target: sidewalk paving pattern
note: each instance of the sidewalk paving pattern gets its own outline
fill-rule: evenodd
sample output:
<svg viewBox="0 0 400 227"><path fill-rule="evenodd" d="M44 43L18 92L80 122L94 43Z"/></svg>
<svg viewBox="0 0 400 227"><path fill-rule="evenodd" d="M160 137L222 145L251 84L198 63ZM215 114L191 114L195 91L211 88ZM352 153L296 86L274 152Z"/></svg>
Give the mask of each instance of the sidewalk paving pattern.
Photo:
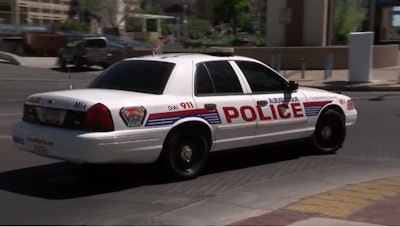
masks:
<svg viewBox="0 0 400 227"><path fill-rule="evenodd" d="M348 186L332 190L309 197L280 209L255 217L254 217L230 224L234 226L238 225L242 226L255 225L400 225L400 177L392 177L390 178L380 179Z"/></svg>
<svg viewBox="0 0 400 227"><path fill-rule="evenodd" d="M320 226L333 225L339 226L394 225L400 225L400 176L374 180L347 186L320 193L291 204L279 209L257 216L238 221L230 224L232 226L240 225L245 226L251 225L255 226L262 225L289 225L312 226L316 225ZM392 67L381 69L373 69L371 73L371 82L348 82L348 70L333 70L331 78L324 78L326 73L322 70L313 70L305 71L303 75L300 71L285 71L281 72L287 79L299 81L299 85L339 91L400 91L400 67ZM0 52L0 63L5 62L30 67L49 68L56 67L56 58L48 57L22 57L2 52Z"/></svg>

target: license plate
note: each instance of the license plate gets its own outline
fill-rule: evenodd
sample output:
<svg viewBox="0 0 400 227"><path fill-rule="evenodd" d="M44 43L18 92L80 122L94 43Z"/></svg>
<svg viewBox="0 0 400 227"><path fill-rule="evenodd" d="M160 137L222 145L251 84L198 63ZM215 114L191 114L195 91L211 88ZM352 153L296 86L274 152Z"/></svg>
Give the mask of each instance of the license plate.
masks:
<svg viewBox="0 0 400 227"><path fill-rule="evenodd" d="M66 111L64 110L50 109L42 108L38 108L39 119L43 122L49 124L56 125L60 125L63 123L66 113Z"/></svg>
<svg viewBox="0 0 400 227"><path fill-rule="evenodd" d="M23 138L15 136L13 136L13 141L17 144L24 145L25 143Z"/></svg>
<svg viewBox="0 0 400 227"><path fill-rule="evenodd" d="M40 145L34 145L33 148L35 152L37 152L41 153L46 154L48 151L47 147Z"/></svg>

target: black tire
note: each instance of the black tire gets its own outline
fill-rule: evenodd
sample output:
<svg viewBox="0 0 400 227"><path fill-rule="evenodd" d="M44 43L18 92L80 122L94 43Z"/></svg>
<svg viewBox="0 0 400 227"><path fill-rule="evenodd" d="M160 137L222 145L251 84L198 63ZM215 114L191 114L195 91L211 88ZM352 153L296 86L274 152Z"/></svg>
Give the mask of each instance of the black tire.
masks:
<svg viewBox="0 0 400 227"><path fill-rule="evenodd" d="M100 66L104 69L105 69L110 65L107 63L102 63Z"/></svg>
<svg viewBox="0 0 400 227"><path fill-rule="evenodd" d="M80 69L81 68L81 64L78 57L75 57L74 60L73 65L74 63L74 68L76 69Z"/></svg>
<svg viewBox="0 0 400 227"><path fill-rule="evenodd" d="M341 114L334 110L327 110L321 114L316 125L316 127L311 139L311 140L315 153L320 154L331 154L335 153L338 149L342 147L346 134L346 130L344 118Z"/></svg>
<svg viewBox="0 0 400 227"><path fill-rule="evenodd" d="M160 158L161 164L169 177L176 179L183 180L187 180L195 178L199 175L204 168L208 157L209 151L208 147L207 142L204 136L198 133L190 132L184 133L180 132L176 132L168 137L165 144Z"/></svg>
<svg viewBox="0 0 400 227"><path fill-rule="evenodd" d="M60 55L58 62L59 60L59 64L61 68L66 68L66 62Z"/></svg>

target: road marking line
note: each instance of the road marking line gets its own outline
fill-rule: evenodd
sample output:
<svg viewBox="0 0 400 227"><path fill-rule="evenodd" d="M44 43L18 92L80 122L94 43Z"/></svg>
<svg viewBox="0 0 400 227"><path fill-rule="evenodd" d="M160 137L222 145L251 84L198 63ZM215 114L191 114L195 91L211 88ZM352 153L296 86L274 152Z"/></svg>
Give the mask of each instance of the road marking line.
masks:
<svg viewBox="0 0 400 227"><path fill-rule="evenodd" d="M0 139L11 140L12 138L12 136L10 136L0 135Z"/></svg>
<svg viewBox="0 0 400 227"><path fill-rule="evenodd" d="M0 113L0 117L15 116L22 116L22 113Z"/></svg>

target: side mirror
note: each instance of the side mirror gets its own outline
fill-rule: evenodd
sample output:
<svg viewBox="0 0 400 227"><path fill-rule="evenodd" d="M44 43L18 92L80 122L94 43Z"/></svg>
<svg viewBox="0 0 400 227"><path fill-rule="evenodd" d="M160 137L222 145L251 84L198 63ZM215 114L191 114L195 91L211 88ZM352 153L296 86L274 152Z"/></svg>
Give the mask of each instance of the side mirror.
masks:
<svg viewBox="0 0 400 227"><path fill-rule="evenodd" d="M298 89L299 85L297 81L289 81L288 91L289 90L290 91L294 91Z"/></svg>

